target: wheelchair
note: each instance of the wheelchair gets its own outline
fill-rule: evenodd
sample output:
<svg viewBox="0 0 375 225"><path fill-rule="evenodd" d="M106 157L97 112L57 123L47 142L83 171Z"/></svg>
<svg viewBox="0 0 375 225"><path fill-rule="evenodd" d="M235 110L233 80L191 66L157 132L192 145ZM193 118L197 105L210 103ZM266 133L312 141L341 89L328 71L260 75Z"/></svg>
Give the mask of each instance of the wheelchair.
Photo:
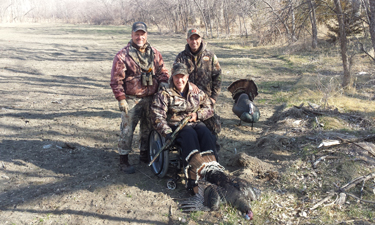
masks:
<svg viewBox="0 0 375 225"><path fill-rule="evenodd" d="M170 147L161 152L158 157L150 167L153 173L160 178L164 177L168 174L172 174L171 178L167 182L167 187L173 191L177 186L177 182L180 178L179 173L183 167L182 150L180 146L175 142L170 145ZM159 134L156 130L152 130L149 135L148 142L148 149L149 161L153 160L155 156L163 146L165 142L165 138Z"/></svg>

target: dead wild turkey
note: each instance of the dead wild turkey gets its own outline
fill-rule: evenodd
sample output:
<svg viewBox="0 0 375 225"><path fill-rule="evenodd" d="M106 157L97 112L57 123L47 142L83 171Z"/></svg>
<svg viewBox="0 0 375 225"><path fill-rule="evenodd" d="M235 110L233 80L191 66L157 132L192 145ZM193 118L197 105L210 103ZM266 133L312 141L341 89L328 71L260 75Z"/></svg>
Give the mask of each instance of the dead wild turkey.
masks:
<svg viewBox="0 0 375 225"><path fill-rule="evenodd" d="M245 79L241 79L234 82L228 87L228 91L232 92L232 97L235 101L232 109L233 113L239 117L240 121L239 126L242 121L249 123L253 123L258 121L260 116L259 110L253 103L254 99L258 94L258 89L256 85L253 80Z"/></svg>
<svg viewBox="0 0 375 225"><path fill-rule="evenodd" d="M213 151L200 152L196 150L189 154L186 160L189 163L185 169L185 175L188 180L193 180L196 186L193 189L195 194L194 196L182 201L179 206L184 212L197 211L214 211L219 209L220 205L228 203L245 214L245 218L249 220L253 219L253 211L252 213L250 202L258 199L260 191L251 187L251 185L245 180L228 175L224 172L225 168L217 162Z"/></svg>

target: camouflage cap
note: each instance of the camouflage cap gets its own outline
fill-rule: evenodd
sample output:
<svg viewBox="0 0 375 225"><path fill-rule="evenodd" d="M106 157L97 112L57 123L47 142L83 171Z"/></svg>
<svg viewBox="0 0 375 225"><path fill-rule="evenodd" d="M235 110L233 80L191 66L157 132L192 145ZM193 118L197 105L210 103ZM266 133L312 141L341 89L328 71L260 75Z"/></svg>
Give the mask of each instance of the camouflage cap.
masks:
<svg viewBox="0 0 375 225"><path fill-rule="evenodd" d="M133 33L134 32L141 30L145 32L147 32L147 25L143 22L135 22L132 26Z"/></svg>
<svg viewBox="0 0 375 225"><path fill-rule="evenodd" d="M186 65L182 63L177 63L173 65L172 72L172 76L174 76L178 74L189 75L187 69Z"/></svg>
<svg viewBox="0 0 375 225"><path fill-rule="evenodd" d="M199 36L200 38L201 36L201 34L199 30L195 28L191 29L190 29L187 34L187 38L189 38L193 35L195 34Z"/></svg>

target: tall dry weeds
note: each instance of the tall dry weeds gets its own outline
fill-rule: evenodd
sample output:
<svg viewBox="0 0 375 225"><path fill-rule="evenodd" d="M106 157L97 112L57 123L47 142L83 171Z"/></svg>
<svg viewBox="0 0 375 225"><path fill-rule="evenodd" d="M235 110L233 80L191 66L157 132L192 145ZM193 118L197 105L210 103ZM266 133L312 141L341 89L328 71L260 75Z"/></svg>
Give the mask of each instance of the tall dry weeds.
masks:
<svg viewBox="0 0 375 225"><path fill-rule="evenodd" d="M323 107L323 109L329 108L329 99L335 96L342 95L343 91L343 89L341 85L339 80L335 76L328 79L325 75L318 74L316 81L316 87L318 91L322 94L322 99L321 97L320 102Z"/></svg>

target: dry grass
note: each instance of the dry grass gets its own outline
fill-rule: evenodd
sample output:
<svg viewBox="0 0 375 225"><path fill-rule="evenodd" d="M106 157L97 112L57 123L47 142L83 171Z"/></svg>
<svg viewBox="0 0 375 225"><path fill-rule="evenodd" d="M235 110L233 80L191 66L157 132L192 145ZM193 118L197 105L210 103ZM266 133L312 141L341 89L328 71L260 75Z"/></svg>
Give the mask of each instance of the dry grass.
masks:
<svg viewBox="0 0 375 225"><path fill-rule="evenodd" d="M328 224L349 223L360 224L366 222L375 223L375 205L371 204L360 203L355 199L348 197L345 204L341 206L333 204L335 197L313 211L308 210L326 195L326 191L335 190L335 184L341 186L360 176L375 172L375 165L353 160L360 155L362 150L353 145L349 145L328 149L318 149L317 146L322 139L335 139L336 135L346 135L350 138L374 133L375 105L371 99L374 95L375 75L375 67L369 59L360 54L356 56L355 64L352 66L353 86L347 89L341 87L342 66L338 48L324 43L316 50L311 50L306 43L298 44L292 46L275 48L263 47L244 47L234 44L224 45L239 52L244 49L259 52L268 57L269 62L264 59L252 59L258 63L287 69L281 73L260 65L256 65L251 68L267 78L258 83L261 98L256 101L262 105L285 103L289 106L312 103L319 105L319 109L327 112L337 110L335 113L318 116L319 122L325 126L318 129L314 119L309 119L307 125L310 130L306 137L302 135L297 147L289 149L300 157L283 164L284 171L280 180L276 182L268 182L270 188L263 191L262 200L254 203L255 224ZM371 201L375 201L375 179L365 183L363 198ZM313 169L311 165L319 156L328 155L337 155L338 159L324 160L317 169ZM347 115L355 115L373 122L371 126L362 126ZM277 119L290 118L292 113L295 118L307 119L299 114L284 110L285 115ZM355 187L349 192L357 196L361 195L360 187ZM276 74L280 80L271 78ZM240 74L243 70L236 70L236 74Z"/></svg>

